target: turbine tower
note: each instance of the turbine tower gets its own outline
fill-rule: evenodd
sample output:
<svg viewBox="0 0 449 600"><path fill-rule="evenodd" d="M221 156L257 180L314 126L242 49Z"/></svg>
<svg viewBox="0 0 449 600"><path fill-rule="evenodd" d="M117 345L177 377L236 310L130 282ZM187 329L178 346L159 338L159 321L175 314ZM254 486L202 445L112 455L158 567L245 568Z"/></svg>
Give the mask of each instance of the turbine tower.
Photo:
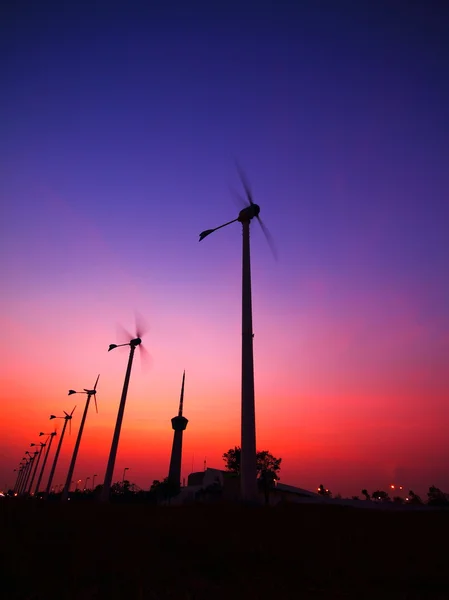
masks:
<svg viewBox="0 0 449 600"><path fill-rule="evenodd" d="M245 206L240 212L237 218L212 229L206 230L200 233L199 242L212 233L237 221L242 225L242 346L241 379L241 467L240 471L241 497L244 502L257 502L256 438L255 399L254 378L253 338L251 273L250 252L250 221L255 218L259 223L275 258L276 252L270 235L260 218L260 206L254 203L251 190L241 169L237 166L246 196L246 200L240 197Z"/></svg>
<svg viewBox="0 0 449 600"><path fill-rule="evenodd" d="M181 482L182 447L183 433L187 426L188 420L183 415L183 406L185 377L185 370L183 374L180 399L179 406L178 415L171 419L172 425L174 432L168 479L173 485L180 486Z"/></svg>
<svg viewBox="0 0 449 600"><path fill-rule="evenodd" d="M50 492L53 479L62 445L67 425L69 422L69 430L71 433L71 422L73 414L76 408L76 405L70 414L64 411L64 417L57 417L54 415L50 415L50 420L58 418L64 419L64 423L55 455L52 467L50 473L45 494L45 498L47 499Z"/></svg>
<svg viewBox="0 0 449 600"><path fill-rule="evenodd" d="M91 398L94 397L96 412L98 413L96 394L96 388L100 375L98 375L93 389L85 389L81 392L71 389L69 390L68 395L79 393L83 393L87 395L85 407L81 421L77 438L73 452L64 488L62 493L61 500L64 501L68 500L71 481L75 467L80 444L88 411Z"/></svg>
<svg viewBox="0 0 449 600"><path fill-rule="evenodd" d="M139 347L141 352L141 356L147 354L145 349L141 346L144 332L142 321L139 325L136 321L136 337L132 339L127 343L121 344L109 344L108 352L118 347L126 346L130 346L130 350L126 372L114 432L103 485L100 496L100 501L105 502L109 501L110 491L115 464L125 407L133 362L134 354L137 347Z"/></svg>

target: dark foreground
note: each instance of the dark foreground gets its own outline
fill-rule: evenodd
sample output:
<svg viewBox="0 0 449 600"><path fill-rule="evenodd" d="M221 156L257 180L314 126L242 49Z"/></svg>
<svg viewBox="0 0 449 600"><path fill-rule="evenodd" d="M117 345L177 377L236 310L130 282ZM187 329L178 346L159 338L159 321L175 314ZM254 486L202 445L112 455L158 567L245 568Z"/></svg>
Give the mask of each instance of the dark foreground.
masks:
<svg viewBox="0 0 449 600"><path fill-rule="evenodd" d="M139 505L65 505L28 501L7 500L0 502L1 576L0 596L8 599L39 600L76 600L115 599L146 600L184 599L188 600L324 598L330 599L449 599L449 511L409 512L370 511L341 507L304 505L254 508L231 506L213 506L163 507Z"/></svg>

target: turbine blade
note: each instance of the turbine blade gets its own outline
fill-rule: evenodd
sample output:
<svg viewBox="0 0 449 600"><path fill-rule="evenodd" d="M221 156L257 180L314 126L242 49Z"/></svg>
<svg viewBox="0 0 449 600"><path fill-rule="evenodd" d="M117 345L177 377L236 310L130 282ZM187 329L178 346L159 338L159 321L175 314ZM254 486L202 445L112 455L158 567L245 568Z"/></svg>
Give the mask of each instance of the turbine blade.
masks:
<svg viewBox="0 0 449 600"><path fill-rule="evenodd" d="M121 324L117 323L116 326L116 331L117 339L120 344L123 343L129 343L129 341L135 337L135 336L129 333Z"/></svg>
<svg viewBox="0 0 449 600"><path fill-rule="evenodd" d="M252 193L247 179L242 169L239 165L237 161L235 161L236 167L243 186L245 190L247 197L248 200L250 204L253 204Z"/></svg>
<svg viewBox="0 0 449 600"><path fill-rule="evenodd" d="M149 326L142 314L135 310L135 312L136 337L141 338L148 332L149 328Z"/></svg>
<svg viewBox="0 0 449 600"><path fill-rule="evenodd" d="M94 389L95 392L96 388L100 375L101 374L98 374L95 384L93 389Z"/></svg>
<svg viewBox="0 0 449 600"><path fill-rule="evenodd" d="M231 187L229 187L231 195L232 195L238 208L241 210L242 208L246 208L250 205L247 200L246 200L235 190Z"/></svg>
<svg viewBox="0 0 449 600"><path fill-rule="evenodd" d="M94 398L95 404L96 412L98 415L98 408L97 403L96 394L94 394Z"/></svg>
<svg viewBox="0 0 449 600"><path fill-rule="evenodd" d="M72 416L76 408L76 405L75 405L71 413L70 412L70 416Z"/></svg>
<svg viewBox="0 0 449 600"><path fill-rule="evenodd" d="M151 355L147 350L141 343L139 347L140 351L141 367L142 372L148 372L151 368L153 363L153 359Z"/></svg>
<svg viewBox="0 0 449 600"><path fill-rule="evenodd" d="M71 419L69 419L69 434L71 437Z"/></svg>
<svg viewBox="0 0 449 600"><path fill-rule="evenodd" d="M65 411L63 411L65 415L69 416L67 412Z"/></svg>
<svg viewBox="0 0 449 600"><path fill-rule="evenodd" d="M277 262L278 256L274 241L270 233L264 224L259 216L257 216L257 219L265 236L266 239L274 258Z"/></svg>

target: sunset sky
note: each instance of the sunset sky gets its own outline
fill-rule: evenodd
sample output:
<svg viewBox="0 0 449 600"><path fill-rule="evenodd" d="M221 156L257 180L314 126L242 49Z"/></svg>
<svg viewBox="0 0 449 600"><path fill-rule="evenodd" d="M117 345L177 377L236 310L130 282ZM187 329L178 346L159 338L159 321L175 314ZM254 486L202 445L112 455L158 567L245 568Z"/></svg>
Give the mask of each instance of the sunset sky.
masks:
<svg viewBox="0 0 449 600"><path fill-rule="evenodd" d="M11 2L1 9L0 260L1 277L0 488L14 484L14 469L39 432L54 430L48 415L75 408L71 436L66 435L54 484L64 482L86 397L66 395L69 388L92 387L99 372L98 413L89 411L74 480L104 476L127 360L126 348L107 353L109 343L119 343L117 323L133 332L135 310L142 314L150 327L143 343L152 356L151 369L142 369L137 351L113 481L129 466L128 478L143 488L167 475L172 440L171 419L177 412L182 373L186 369L183 476L207 466L223 468L222 453L240 443L241 229L237 222L198 243L198 233L236 217L239 211L229 188L240 189L233 159L242 163L280 255L276 263L256 221L251 228L257 446L283 458L281 481L313 490L320 484L347 496L396 484L423 494L432 483L449 493L449 166L449 19L442 2L256 1L134 1L128 2Z"/></svg>

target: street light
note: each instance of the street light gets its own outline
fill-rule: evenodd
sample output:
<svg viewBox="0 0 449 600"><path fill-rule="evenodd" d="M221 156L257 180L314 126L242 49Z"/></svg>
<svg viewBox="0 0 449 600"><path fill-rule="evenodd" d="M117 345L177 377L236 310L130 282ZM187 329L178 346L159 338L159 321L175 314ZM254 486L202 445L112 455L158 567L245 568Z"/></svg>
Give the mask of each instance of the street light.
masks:
<svg viewBox="0 0 449 600"><path fill-rule="evenodd" d="M130 469L127 466L126 469L125 467L123 471L122 482L122 491L124 491L124 487L125 475L126 471Z"/></svg>
<svg viewBox="0 0 449 600"><path fill-rule="evenodd" d="M85 484L84 482L84 487L83 491L87 491L87 483L90 479L90 477L86 477Z"/></svg>
<svg viewBox="0 0 449 600"><path fill-rule="evenodd" d="M97 474L94 474L92 480L92 491L95 491L95 479L97 476Z"/></svg>

